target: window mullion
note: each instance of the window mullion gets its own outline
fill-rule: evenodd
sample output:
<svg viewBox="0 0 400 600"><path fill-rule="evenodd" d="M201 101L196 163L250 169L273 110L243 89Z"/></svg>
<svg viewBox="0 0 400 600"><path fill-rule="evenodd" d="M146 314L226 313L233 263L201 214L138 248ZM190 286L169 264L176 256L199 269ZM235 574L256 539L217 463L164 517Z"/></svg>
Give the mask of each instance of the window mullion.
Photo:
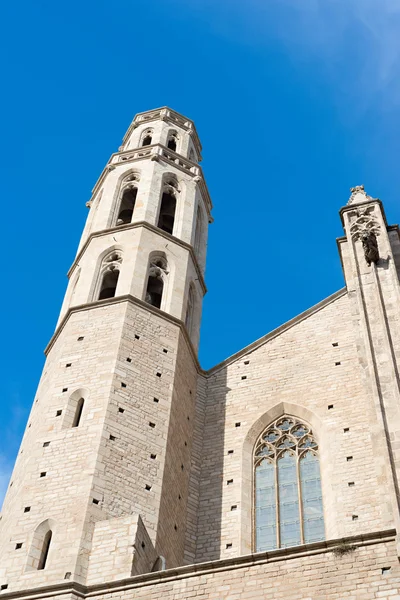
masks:
<svg viewBox="0 0 400 600"><path fill-rule="evenodd" d="M301 544L304 544L304 532L303 513L302 492L301 488L300 473L300 458L298 454L297 456L296 466L297 480L298 493L299 505L299 510L300 528Z"/></svg>
<svg viewBox="0 0 400 600"><path fill-rule="evenodd" d="M275 487L276 509L276 524L277 548L280 548L281 544L280 525L279 501L279 492L278 469L278 460L276 454L275 457Z"/></svg>

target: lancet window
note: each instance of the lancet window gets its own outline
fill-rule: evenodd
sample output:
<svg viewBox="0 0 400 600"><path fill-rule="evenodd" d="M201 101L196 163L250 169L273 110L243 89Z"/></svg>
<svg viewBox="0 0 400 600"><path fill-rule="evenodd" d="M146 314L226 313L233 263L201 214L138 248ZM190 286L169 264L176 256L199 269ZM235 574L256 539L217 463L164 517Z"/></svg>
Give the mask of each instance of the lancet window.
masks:
<svg viewBox="0 0 400 600"><path fill-rule="evenodd" d="M177 151L179 137L176 131L173 130L169 132L167 140L167 147L175 152Z"/></svg>
<svg viewBox="0 0 400 600"><path fill-rule="evenodd" d="M255 548L258 552L310 543L324 539L324 523L320 471L318 445L309 426L295 418L290 416L283 416L268 427L262 434L256 443L254 455L254 478Z"/></svg>
<svg viewBox="0 0 400 600"><path fill-rule="evenodd" d="M180 190L177 181L172 177L171 177L165 181L163 186L160 210L158 222L158 227L163 230L171 234L173 233L177 200Z"/></svg>
<svg viewBox="0 0 400 600"><path fill-rule="evenodd" d="M147 146L152 144L153 130L154 129L148 129L143 132L141 146Z"/></svg>
<svg viewBox="0 0 400 600"><path fill-rule="evenodd" d="M138 190L138 183L140 178L138 173L131 173L123 182L121 189L121 196L116 224L121 225L126 224L131 222L135 206Z"/></svg>
<svg viewBox="0 0 400 600"><path fill-rule="evenodd" d="M161 256L153 256L150 260L148 279L145 298L145 301L155 307L160 308L162 303L164 289L168 273L168 265L165 257Z"/></svg>
<svg viewBox="0 0 400 600"><path fill-rule="evenodd" d="M101 280L98 298L100 300L114 297L116 293L116 289L117 285L122 261L122 257L120 251L113 251L104 259L101 271Z"/></svg>

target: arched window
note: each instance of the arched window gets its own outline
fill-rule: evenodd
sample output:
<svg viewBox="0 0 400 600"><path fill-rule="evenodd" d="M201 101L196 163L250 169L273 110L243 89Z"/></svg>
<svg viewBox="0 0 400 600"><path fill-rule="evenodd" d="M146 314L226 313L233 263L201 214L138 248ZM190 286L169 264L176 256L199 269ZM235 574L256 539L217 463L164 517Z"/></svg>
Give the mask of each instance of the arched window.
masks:
<svg viewBox="0 0 400 600"><path fill-rule="evenodd" d="M116 291L122 259L120 252L116 251L113 251L104 259L101 271L101 281L98 299L100 300L115 297Z"/></svg>
<svg viewBox="0 0 400 600"><path fill-rule="evenodd" d="M47 519L41 523L35 530L30 548L28 553L28 557L26 567L26 571L41 570L45 569L49 562L49 554L52 541L55 524L53 520Z"/></svg>
<svg viewBox="0 0 400 600"><path fill-rule="evenodd" d="M200 253L200 252L202 237L202 215L200 207L198 205L196 218L195 239L195 252L198 257Z"/></svg>
<svg viewBox="0 0 400 600"><path fill-rule="evenodd" d="M84 402L84 398L80 398L78 401L72 425L72 427L78 427L80 423L83 410Z"/></svg>
<svg viewBox="0 0 400 600"><path fill-rule="evenodd" d="M283 416L268 427L257 441L254 454L255 484L254 504L255 514L255 550L258 552L287 547L323 540L325 536L318 448L316 441L309 426L290 416Z"/></svg>
<svg viewBox="0 0 400 600"><path fill-rule="evenodd" d="M167 179L163 186L160 210L158 222L158 227L163 230L171 234L173 233L177 199L179 192L178 184L174 178Z"/></svg>
<svg viewBox="0 0 400 600"><path fill-rule="evenodd" d="M49 552L51 543L52 535L52 531L48 530L44 538L40 557L37 569L41 570L45 569L47 562Z"/></svg>
<svg viewBox="0 0 400 600"><path fill-rule="evenodd" d="M149 273L146 291L145 301L155 307L161 308L164 286L168 272L167 262L165 258L161 256L154 256L150 261Z"/></svg>
<svg viewBox="0 0 400 600"><path fill-rule="evenodd" d="M148 129L144 131L142 137L142 141L141 146L147 146L152 144L153 129Z"/></svg>
<svg viewBox="0 0 400 600"><path fill-rule="evenodd" d="M191 336L193 325L193 316L194 312L195 300L193 285L191 284L189 287L187 306L185 321L185 323L189 336Z"/></svg>
<svg viewBox="0 0 400 600"><path fill-rule="evenodd" d="M179 138L177 132L173 130L169 132L167 140L167 147L175 152L177 151L178 143Z"/></svg>
<svg viewBox="0 0 400 600"><path fill-rule="evenodd" d="M118 225L126 224L131 222L135 206L138 190L138 183L140 179L139 174L135 172L127 176L123 181L121 187L121 196L116 223Z"/></svg>

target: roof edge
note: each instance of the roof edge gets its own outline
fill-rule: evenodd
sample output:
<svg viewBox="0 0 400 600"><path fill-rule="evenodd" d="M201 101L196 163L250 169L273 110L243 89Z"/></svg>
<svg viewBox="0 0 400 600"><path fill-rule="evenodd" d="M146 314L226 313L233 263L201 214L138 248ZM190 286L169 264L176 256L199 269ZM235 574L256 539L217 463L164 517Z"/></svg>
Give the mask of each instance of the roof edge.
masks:
<svg viewBox="0 0 400 600"><path fill-rule="evenodd" d="M298 315L258 339L208 370L204 370L203 374L208 377L214 374L220 369L229 365L242 356L253 352L269 340L273 339L290 328L321 310L326 306L347 294L347 288L344 287Z"/></svg>

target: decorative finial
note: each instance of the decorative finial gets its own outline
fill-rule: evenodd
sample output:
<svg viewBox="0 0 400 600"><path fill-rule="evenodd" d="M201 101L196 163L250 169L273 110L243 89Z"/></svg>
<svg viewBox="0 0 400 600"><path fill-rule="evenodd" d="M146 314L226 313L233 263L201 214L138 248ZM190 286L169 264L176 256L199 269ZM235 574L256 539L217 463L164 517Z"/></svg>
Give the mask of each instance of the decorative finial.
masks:
<svg viewBox="0 0 400 600"><path fill-rule="evenodd" d="M369 200L376 200L376 198L373 198L366 193L364 187L364 185L361 185L350 188L351 194L349 201L348 200L348 205L351 205L360 203L365 202Z"/></svg>

